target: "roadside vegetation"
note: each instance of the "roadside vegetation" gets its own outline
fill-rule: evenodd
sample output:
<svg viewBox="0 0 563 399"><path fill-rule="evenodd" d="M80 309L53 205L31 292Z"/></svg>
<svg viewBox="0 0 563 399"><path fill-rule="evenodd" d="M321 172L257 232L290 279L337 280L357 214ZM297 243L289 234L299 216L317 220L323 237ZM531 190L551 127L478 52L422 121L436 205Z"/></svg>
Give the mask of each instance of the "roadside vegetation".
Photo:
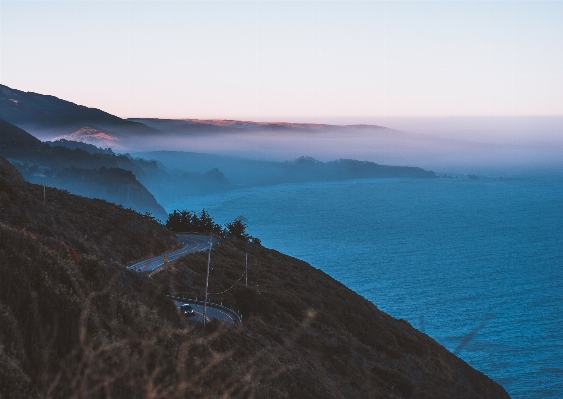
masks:
<svg viewBox="0 0 563 399"><path fill-rule="evenodd" d="M171 215L170 213L166 222L166 227L175 232L183 232L212 233L217 236L223 236L224 232L223 228L218 224L214 220L204 208L198 216L195 212L174 210Z"/></svg>
<svg viewBox="0 0 563 399"><path fill-rule="evenodd" d="M217 224L204 208L198 217L196 212L191 212L187 210L175 210L169 216L166 222L166 227L175 232L182 232L201 233L208 234L213 233L213 235L223 238L228 237L246 242L260 243L259 239L250 235L246 232L247 225L243 221L238 218L229 223L225 224L224 228Z"/></svg>

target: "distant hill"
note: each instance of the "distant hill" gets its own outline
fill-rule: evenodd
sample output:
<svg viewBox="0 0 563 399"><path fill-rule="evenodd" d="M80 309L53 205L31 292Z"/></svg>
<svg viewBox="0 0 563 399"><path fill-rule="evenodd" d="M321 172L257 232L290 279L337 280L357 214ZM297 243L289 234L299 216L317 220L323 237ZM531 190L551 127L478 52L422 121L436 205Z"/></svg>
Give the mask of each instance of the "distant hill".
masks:
<svg viewBox="0 0 563 399"><path fill-rule="evenodd" d="M67 190L73 193L85 196L105 199L139 211L152 213L156 218L165 221L167 217L167 213L142 183L138 181L135 174L142 175L142 168L133 163L128 157L111 153L91 153L81 148L71 149L63 146L51 145L42 142L23 130L5 121L0 120L0 154L10 159L27 180L34 183L44 183L50 186Z"/></svg>
<svg viewBox="0 0 563 399"><path fill-rule="evenodd" d="M115 154L112 149L107 147L105 148L98 147L94 145L78 141L74 141L60 138L54 141L48 142L50 146L60 146L65 147L71 149L81 149L91 154L97 154L95 153L104 154Z"/></svg>
<svg viewBox="0 0 563 399"><path fill-rule="evenodd" d="M381 165L371 162L343 159L327 162L321 162L310 157L302 157L292 161L281 162L246 159L228 156L178 151L155 151L142 153L133 153L135 163L143 168L142 182L155 196L158 202L168 209L172 208L183 197L194 195L202 195L250 187L282 184L372 178L437 178L434 172L415 167ZM143 160L155 160L154 164Z"/></svg>
<svg viewBox="0 0 563 399"><path fill-rule="evenodd" d="M51 96L30 92L25 92L0 85L0 118L22 128L43 139L51 139L60 136L73 134L87 127L103 130L116 140L128 140L158 134L158 131L141 123L123 119L98 109L83 106Z"/></svg>
<svg viewBox="0 0 563 399"><path fill-rule="evenodd" d="M281 148L296 139L294 147L307 154L307 148L299 145L309 143L321 149L328 142L342 143L343 147L357 138L369 138L364 147L366 151L380 151L395 154L408 148L426 152L423 144L429 140L375 125L335 125L304 123L185 119L178 120L145 118L122 119L97 109L88 108L50 96L23 92L0 85L0 113L13 123L28 126L32 134L54 140L49 147L27 135L27 149L34 147L35 160L31 162L25 149L16 156L10 153L16 143L0 152L14 160L26 179L36 182L52 179L50 184L89 196L97 195L122 204L131 204L137 210L149 207L154 215L162 219L166 214L149 199L152 193L163 204L171 198L227 191L245 186L268 185L298 182L339 180L381 177L435 177L434 173L417 167L391 166L351 159L340 159L323 163L310 157L302 157L286 162L263 161L190 152L168 151L137 153L142 159L116 155L107 149L187 148L203 141L210 147L226 142L230 148L244 147L246 143L259 147L259 151ZM112 179L121 181L126 175L120 174L113 168L121 168L131 172L129 188L128 194L120 195L113 192L119 186L111 183ZM88 169L102 169L95 176ZM148 189L150 194L139 187L138 182ZM62 168L68 168L63 172L56 172ZM161 163L151 163L152 158ZM109 192L107 186L115 187ZM107 150L95 150L100 147Z"/></svg>
<svg viewBox="0 0 563 399"><path fill-rule="evenodd" d="M144 124L160 131L181 136L238 133L250 133L254 132L269 133L325 133L337 131L365 129L374 130L374 129L391 131L391 129L375 125L338 125L303 123L279 122L258 122L248 121L230 120L178 119L137 118L129 118L128 120Z"/></svg>
<svg viewBox="0 0 563 399"><path fill-rule="evenodd" d="M431 178L436 177L435 173L416 167L382 165L372 162L344 159L322 162L310 157L303 157L290 161L283 162L247 159L230 156L178 151L154 151L136 153L132 155L148 159L153 159L159 162L165 168L201 173L216 168L222 171L227 179L237 185L242 186L268 185L286 183L313 181L324 181L369 178L386 177L411 177Z"/></svg>
<svg viewBox="0 0 563 399"><path fill-rule="evenodd" d="M79 105L53 96L23 91L0 85L0 118L5 120L31 133L38 138L49 141L62 139L81 142L125 152L140 151L169 150L234 155L244 158L257 158L282 160L295 159L303 155L326 160L342 158L367 160L389 165L417 165L421 167L441 170L463 167L503 167L509 165L560 165L563 158L563 150L558 144L518 145L483 143L450 139L423 134L414 134L381 126L364 124L340 125L282 122L263 122L211 119L177 119L133 118L123 119L102 110ZM459 126L452 125L452 129L459 130ZM420 130L414 125L412 131Z"/></svg>
<svg viewBox="0 0 563 399"><path fill-rule="evenodd" d="M123 144L123 140L110 132L89 126L85 126L70 134L62 135L53 138L53 141L57 141L64 140L72 142L77 142L104 148L112 148L118 150L124 149Z"/></svg>

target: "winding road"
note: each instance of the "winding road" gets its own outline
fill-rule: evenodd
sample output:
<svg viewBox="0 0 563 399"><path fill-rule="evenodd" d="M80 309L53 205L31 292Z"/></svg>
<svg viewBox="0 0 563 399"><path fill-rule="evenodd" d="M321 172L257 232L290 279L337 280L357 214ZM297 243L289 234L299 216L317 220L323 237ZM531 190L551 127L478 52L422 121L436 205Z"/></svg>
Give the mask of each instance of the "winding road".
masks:
<svg viewBox="0 0 563 399"><path fill-rule="evenodd" d="M214 308L211 304L208 303L206 313L206 321L209 322L213 319L215 319L226 322L228 324L234 324L237 320L233 315L228 312L224 310ZM204 313L203 305L191 303L192 302L182 302L175 300L174 302L178 310L182 304L190 304L194 310L195 316L186 318L188 321L203 322L203 311Z"/></svg>
<svg viewBox="0 0 563 399"><path fill-rule="evenodd" d="M127 267L127 269L144 273L148 273L158 269L164 265L164 257L166 257L168 263L172 262L185 255L191 253L208 250L210 243L210 235L187 233L177 233L176 236L183 245L183 247L174 251L151 258L140 261ZM211 319L217 319L233 325L238 320L236 316L223 307L219 308L207 302L206 321L211 321ZM196 316L188 318L188 320L198 322L203 322L203 305L190 302L182 302L174 300L175 305L179 308L183 304L188 303L193 307ZM217 245L220 240L218 237L211 237L211 241L213 246Z"/></svg>
<svg viewBox="0 0 563 399"><path fill-rule="evenodd" d="M181 243L183 244L183 247L177 250L151 258L140 261L127 267L127 269L142 272L151 272L164 265L164 257L167 257L167 262L171 262L189 253L207 250L209 247L210 236L208 235L185 233L177 233L176 235ZM219 238L215 237L212 237L212 244L216 246L219 242Z"/></svg>

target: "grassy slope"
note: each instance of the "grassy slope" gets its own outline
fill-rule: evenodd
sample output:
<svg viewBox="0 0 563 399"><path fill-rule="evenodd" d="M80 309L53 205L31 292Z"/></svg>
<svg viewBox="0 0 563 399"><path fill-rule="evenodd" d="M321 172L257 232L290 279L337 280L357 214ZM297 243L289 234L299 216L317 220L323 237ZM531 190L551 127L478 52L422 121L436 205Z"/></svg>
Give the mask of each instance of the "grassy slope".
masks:
<svg viewBox="0 0 563 399"><path fill-rule="evenodd" d="M17 170L0 156L0 398L39 397L49 396L58 397L101 397L106 387L118 397L140 397L145 387L147 370L140 369L150 360L146 357L165 359L158 344L149 350L140 350L137 346L150 345L163 334L167 337L184 333L172 306L153 290L146 280L125 270L121 263L149 256L178 246L176 238L162 226L134 212L104 201L87 199L54 189L47 189L47 202L43 204L43 188L25 182ZM138 383L143 387L140 392L136 387Z"/></svg>
<svg viewBox="0 0 563 399"><path fill-rule="evenodd" d="M64 191L47 187L45 205L43 201L43 186L28 183L20 179L8 178L4 170L0 170L0 221L18 228L23 228L39 236L46 245L57 250L65 248L72 252L85 253L102 257L108 260L126 263L161 253L168 249L174 248L178 243L176 238L162 225L141 217L138 213L100 199L90 199L70 194Z"/></svg>
<svg viewBox="0 0 563 399"><path fill-rule="evenodd" d="M238 363L247 363L251 381L272 387L269 396L284 397L284 391L289 398L330 397L362 398L371 397L456 398L500 398L508 396L502 387L455 356L429 337L415 329L403 320L397 320L380 311L371 303L322 272L299 260L263 247L224 240L212 254L211 291L221 291L231 286L244 271L244 251L252 253L249 263L249 286L258 288L244 289L244 277L234 289L222 295L212 296L212 300L234 306L242 310L246 327L217 339L216 347L233 349L232 357ZM157 285L171 292L181 292L202 298L207 257L203 252L185 257L160 273L155 273L151 278ZM275 384L270 380L275 375Z"/></svg>
<svg viewBox="0 0 563 399"><path fill-rule="evenodd" d="M238 306L245 314L245 324L228 329L213 322L207 330L189 329L162 294L181 290L201 297L206 257L203 253L190 255L149 279L125 270L119 263L154 254L174 245L176 240L165 229L135 213L105 202L78 197L58 190L48 190L48 205L43 205L41 188L25 182L0 159L0 308L0 398L23 397L153 398L220 397L302 398L311 397L416 397L497 398L508 397L503 389L403 321L395 320L323 273L300 261L263 247L225 241L213 251L212 290L229 287L243 271L243 251L251 251L250 284L259 286L259 292L237 287L222 297L213 297Z"/></svg>
<svg viewBox="0 0 563 399"><path fill-rule="evenodd" d="M104 397L105 388L116 397L143 397L148 379L146 373L151 372L170 356L162 356L163 349L157 343L164 338L170 341L175 333L182 333L177 321L174 326L174 310L167 303L149 300L158 296L150 295L151 290L144 282L127 275L122 268L89 256L74 260L47 248L32 234L0 225L0 398L53 397Z"/></svg>

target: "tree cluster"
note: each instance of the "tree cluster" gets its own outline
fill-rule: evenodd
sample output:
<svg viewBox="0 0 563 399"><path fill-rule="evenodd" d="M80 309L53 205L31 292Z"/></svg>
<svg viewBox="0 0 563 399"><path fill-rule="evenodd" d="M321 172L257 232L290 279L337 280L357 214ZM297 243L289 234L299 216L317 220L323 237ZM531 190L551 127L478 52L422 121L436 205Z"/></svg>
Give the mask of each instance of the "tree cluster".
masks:
<svg viewBox="0 0 563 399"><path fill-rule="evenodd" d="M191 212L187 210L175 210L170 214L166 223L166 227L175 232L183 232L212 233L217 236L222 237L232 237L240 239L246 242L253 241L251 242L260 243L258 239L253 237L246 232L247 225L238 219L226 224L224 228L217 224L204 208L198 216L195 212Z"/></svg>
<svg viewBox="0 0 563 399"><path fill-rule="evenodd" d="M169 214L168 220L166 222L166 227L173 231L180 232L214 233L214 235L223 236L223 228L218 224L214 220L204 208L198 216L195 212L174 210L172 214Z"/></svg>
<svg viewBox="0 0 563 399"><path fill-rule="evenodd" d="M235 219L234 221L226 224L225 227L225 235L235 237L247 242L253 238L248 234L246 232L246 225L239 219Z"/></svg>

